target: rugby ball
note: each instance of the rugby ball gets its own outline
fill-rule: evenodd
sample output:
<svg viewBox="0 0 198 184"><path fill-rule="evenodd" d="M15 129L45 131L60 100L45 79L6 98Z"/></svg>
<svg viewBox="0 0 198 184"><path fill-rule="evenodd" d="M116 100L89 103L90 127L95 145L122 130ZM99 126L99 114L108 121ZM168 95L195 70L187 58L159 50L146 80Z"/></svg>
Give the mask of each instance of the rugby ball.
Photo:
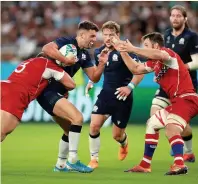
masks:
<svg viewBox="0 0 198 184"><path fill-rule="evenodd" d="M70 58L70 57L75 56L76 58L76 62L77 60L77 50L76 46L75 46L72 44L68 44L66 45L65 45L59 49L59 50L63 56ZM56 63L60 66L64 67L67 66L63 63L57 60L56 59Z"/></svg>

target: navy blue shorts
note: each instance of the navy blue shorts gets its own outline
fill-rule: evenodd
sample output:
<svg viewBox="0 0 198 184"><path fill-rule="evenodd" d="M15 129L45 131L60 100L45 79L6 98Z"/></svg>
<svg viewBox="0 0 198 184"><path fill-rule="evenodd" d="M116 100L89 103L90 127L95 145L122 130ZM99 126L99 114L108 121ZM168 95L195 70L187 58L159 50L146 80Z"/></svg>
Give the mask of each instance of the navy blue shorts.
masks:
<svg viewBox="0 0 198 184"><path fill-rule="evenodd" d="M157 90L155 94L155 97L162 97L168 99L169 99L169 98L165 91L161 88L157 89Z"/></svg>
<svg viewBox="0 0 198 184"><path fill-rule="evenodd" d="M50 91L50 90L48 91L43 91L37 98L37 100L40 105L46 112L52 116L54 116L53 111L54 107L56 103L59 99L64 98L63 95L60 94L55 91Z"/></svg>
<svg viewBox="0 0 198 184"><path fill-rule="evenodd" d="M126 128L127 125L129 120L132 108L133 101L133 97L132 94L128 96L126 100L125 101L116 99L115 90L111 91L106 91L102 90L98 96L98 98L93 108L92 114L109 115L111 116L112 120L112 121L117 127L122 128Z"/></svg>

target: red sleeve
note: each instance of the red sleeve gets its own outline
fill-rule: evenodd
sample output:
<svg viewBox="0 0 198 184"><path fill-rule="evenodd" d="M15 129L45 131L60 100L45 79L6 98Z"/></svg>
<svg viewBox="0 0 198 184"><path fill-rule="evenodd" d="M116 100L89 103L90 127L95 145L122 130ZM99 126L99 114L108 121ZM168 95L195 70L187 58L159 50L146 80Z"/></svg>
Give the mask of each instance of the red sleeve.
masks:
<svg viewBox="0 0 198 184"><path fill-rule="evenodd" d="M148 61L144 63L145 69L149 72L150 72L154 71L155 62L151 60L148 60Z"/></svg>

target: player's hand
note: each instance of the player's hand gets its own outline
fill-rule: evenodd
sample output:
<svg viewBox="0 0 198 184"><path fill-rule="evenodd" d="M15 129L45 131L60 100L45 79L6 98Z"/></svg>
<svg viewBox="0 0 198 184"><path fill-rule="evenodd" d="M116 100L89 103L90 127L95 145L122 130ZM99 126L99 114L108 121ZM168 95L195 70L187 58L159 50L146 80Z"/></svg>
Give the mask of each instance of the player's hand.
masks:
<svg viewBox="0 0 198 184"><path fill-rule="evenodd" d="M126 99L130 94L132 90L128 87L126 86L118 88L117 88L115 93L114 93L117 97L118 100L122 100L125 101Z"/></svg>
<svg viewBox="0 0 198 184"><path fill-rule="evenodd" d="M106 65L107 61L108 63L109 49L108 48L104 48L100 54L99 59L99 63L105 65Z"/></svg>
<svg viewBox="0 0 198 184"><path fill-rule="evenodd" d="M133 52L134 48L135 48L133 44L132 46L132 44L128 39L124 42L121 42L123 43L119 45L119 51L122 52Z"/></svg>
<svg viewBox="0 0 198 184"><path fill-rule="evenodd" d="M85 96L87 97L91 96L89 94L90 89L94 88L93 87L93 82L88 82L85 89Z"/></svg>
<svg viewBox="0 0 198 184"><path fill-rule="evenodd" d="M77 62L77 58L71 51L71 55L70 52L66 58L65 56L65 59L67 63L67 64L65 65L70 66L76 63Z"/></svg>

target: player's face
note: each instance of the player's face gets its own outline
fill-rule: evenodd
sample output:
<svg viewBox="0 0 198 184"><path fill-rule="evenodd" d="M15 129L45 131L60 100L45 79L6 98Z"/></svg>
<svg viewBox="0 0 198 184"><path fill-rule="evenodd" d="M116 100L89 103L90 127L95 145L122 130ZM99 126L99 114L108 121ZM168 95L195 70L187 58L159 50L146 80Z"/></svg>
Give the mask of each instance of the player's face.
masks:
<svg viewBox="0 0 198 184"><path fill-rule="evenodd" d="M183 16L181 11L176 9L173 9L171 12L170 18L170 22L172 27L177 30L181 29L184 24L185 24L186 20L187 19Z"/></svg>
<svg viewBox="0 0 198 184"><path fill-rule="evenodd" d="M88 49L93 47L93 46L96 41L96 31L94 30L88 30L90 31L85 31L84 34L83 38L84 44L84 48Z"/></svg>
<svg viewBox="0 0 198 184"><path fill-rule="evenodd" d="M109 48L112 47L111 43L111 39L117 35L118 36L115 31L116 30L106 28L104 30L103 28L103 33L102 33L104 44L107 45L105 46Z"/></svg>
<svg viewBox="0 0 198 184"><path fill-rule="evenodd" d="M148 38L144 40L143 43L143 47L146 48L153 48L153 44L150 40L149 38Z"/></svg>

